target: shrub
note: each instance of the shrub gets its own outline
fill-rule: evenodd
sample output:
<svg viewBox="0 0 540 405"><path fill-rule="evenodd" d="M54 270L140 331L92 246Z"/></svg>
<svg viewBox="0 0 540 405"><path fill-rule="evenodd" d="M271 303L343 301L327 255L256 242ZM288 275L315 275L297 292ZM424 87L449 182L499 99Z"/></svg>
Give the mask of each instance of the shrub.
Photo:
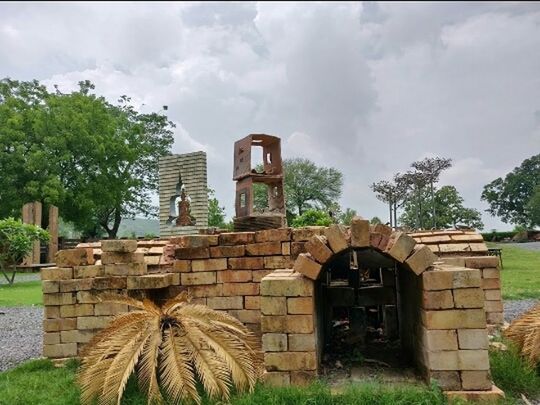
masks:
<svg viewBox="0 0 540 405"><path fill-rule="evenodd" d="M292 227L317 226L327 226L334 222L333 221L329 214L323 211L318 210L314 209L309 209L299 216L294 219L292 223Z"/></svg>

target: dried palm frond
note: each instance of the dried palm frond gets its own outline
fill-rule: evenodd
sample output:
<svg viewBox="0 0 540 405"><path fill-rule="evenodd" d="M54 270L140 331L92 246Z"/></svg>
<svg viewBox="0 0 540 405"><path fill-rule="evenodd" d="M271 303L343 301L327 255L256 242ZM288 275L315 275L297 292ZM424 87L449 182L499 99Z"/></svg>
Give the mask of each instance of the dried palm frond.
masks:
<svg viewBox="0 0 540 405"><path fill-rule="evenodd" d="M540 303L517 319L513 321L503 334L514 343L520 351L522 355L534 365L539 364L540 362Z"/></svg>
<svg viewBox="0 0 540 405"><path fill-rule="evenodd" d="M116 316L108 326L93 337L81 353L82 363L78 375L78 381L81 388L81 404L91 403L97 398L99 404L119 404L130 376L136 372L141 389L148 395L148 403L164 403L162 393L175 403L191 399L200 404L201 400L195 384L200 381L210 397L228 399L233 385L237 390L252 390L262 371L262 361L257 339L241 322L226 313L213 310L203 305L191 304L186 293L169 300L161 307L149 300L140 300L113 294L103 294L99 298L103 301L130 305L137 310Z"/></svg>

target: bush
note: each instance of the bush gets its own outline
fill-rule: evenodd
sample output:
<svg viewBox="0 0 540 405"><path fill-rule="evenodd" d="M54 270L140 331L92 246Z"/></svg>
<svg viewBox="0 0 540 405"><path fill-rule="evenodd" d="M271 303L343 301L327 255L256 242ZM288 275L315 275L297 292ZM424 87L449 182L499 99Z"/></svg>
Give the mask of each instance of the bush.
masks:
<svg viewBox="0 0 540 405"><path fill-rule="evenodd" d="M299 216L294 219L292 223L292 227L317 226L327 226L334 222L333 221L329 214L323 211L318 210L314 209L309 209Z"/></svg>
<svg viewBox="0 0 540 405"><path fill-rule="evenodd" d="M49 238L49 234L44 230L38 226L23 224L22 221L11 218L0 220L0 269L5 269L6 267L18 264L30 253L33 247L33 242L37 240L41 242L47 242Z"/></svg>
<svg viewBox="0 0 540 405"><path fill-rule="evenodd" d="M513 232L500 232L492 231L494 232L487 233L483 233L481 234L485 241L497 242L501 241L505 239L512 239L514 236L516 232L512 231Z"/></svg>

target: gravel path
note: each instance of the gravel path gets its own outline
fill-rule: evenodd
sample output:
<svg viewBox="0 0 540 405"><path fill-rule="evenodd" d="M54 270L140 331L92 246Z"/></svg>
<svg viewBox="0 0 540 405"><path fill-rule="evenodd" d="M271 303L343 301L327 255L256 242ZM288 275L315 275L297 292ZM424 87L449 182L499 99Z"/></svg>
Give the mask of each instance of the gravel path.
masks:
<svg viewBox="0 0 540 405"><path fill-rule="evenodd" d="M520 315L530 309L540 301L533 299L524 299L526 300L504 301L504 318L506 322L511 322Z"/></svg>
<svg viewBox="0 0 540 405"><path fill-rule="evenodd" d="M526 242L524 243L502 243L501 242L500 247L504 248L504 246L510 246L519 248L527 250L538 251L540 251L540 242Z"/></svg>
<svg viewBox="0 0 540 405"><path fill-rule="evenodd" d="M17 283L22 282L35 281L40 280L40 273L17 273L15 276L14 282ZM0 273L0 285L8 285L7 281L4 276ZM11 273L7 275L11 276Z"/></svg>

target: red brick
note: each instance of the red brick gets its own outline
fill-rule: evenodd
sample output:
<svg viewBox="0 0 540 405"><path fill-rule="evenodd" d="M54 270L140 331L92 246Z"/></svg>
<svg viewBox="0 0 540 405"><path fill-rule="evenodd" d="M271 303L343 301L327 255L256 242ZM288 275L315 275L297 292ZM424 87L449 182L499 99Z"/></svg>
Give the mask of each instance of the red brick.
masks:
<svg viewBox="0 0 540 405"><path fill-rule="evenodd" d="M277 255L281 255L281 242L265 242L261 243L250 244L246 245L246 254L249 256L260 256Z"/></svg>
<svg viewBox="0 0 540 405"><path fill-rule="evenodd" d="M239 245L253 243L255 242L255 232L235 232L233 233L223 233L219 235L219 245Z"/></svg>
<svg viewBox="0 0 540 405"><path fill-rule="evenodd" d="M260 283L223 283L223 296L246 295L259 295L259 291Z"/></svg>
<svg viewBox="0 0 540 405"><path fill-rule="evenodd" d="M264 262L262 257L243 257L241 258L228 258L228 269L264 269Z"/></svg>
<svg viewBox="0 0 540 405"><path fill-rule="evenodd" d="M210 248L210 256L214 258L217 257L240 257L245 255L245 245L235 245L233 246L215 246Z"/></svg>
<svg viewBox="0 0 540 405"><path fill-rule="evenodd" d="M247 282L252 281L252 270L224 270L226 271L221 271L217 273L217 283L243 282Z"/></svg>
<svg viewBox="0 0 540 405"><path fill-rule="evenodd" d="M279 229L271 229L259 231L255 232L255 240L257 243L262 242L269 242L280 241L278 242L287 241L291 241L291 228L281 228Z"/></svg>

